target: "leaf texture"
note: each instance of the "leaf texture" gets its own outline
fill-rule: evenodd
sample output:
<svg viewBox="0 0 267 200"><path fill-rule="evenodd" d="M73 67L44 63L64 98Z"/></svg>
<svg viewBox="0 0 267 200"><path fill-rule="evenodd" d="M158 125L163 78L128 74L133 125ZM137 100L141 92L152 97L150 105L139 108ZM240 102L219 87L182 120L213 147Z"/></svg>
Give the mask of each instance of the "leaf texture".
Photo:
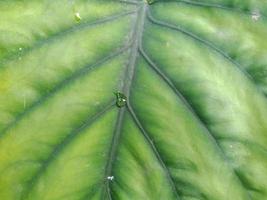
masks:
<svg viewBox="0 0 267 200"><path fill-rule="evenodd" d="M267 200L267 43L265 39L267 34L267 3L263 0L151 0L147 1L131 0L5 0L0 3L0 200L96 200L101 199L118 200ZM116 103L116 92L120 92L125 98L126 104L118 107Z"/></svg>

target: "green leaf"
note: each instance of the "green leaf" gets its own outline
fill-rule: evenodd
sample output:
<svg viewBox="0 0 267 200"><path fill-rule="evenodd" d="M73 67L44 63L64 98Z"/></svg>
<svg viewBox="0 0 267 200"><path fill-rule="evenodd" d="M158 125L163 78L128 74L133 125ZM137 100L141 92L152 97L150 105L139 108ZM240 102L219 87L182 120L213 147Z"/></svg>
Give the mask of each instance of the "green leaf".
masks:
<svg viewBox="0 0 267 200"><path fill-rule="evenodd" d="M267 196L267 42L267 3L263 0L118 0L5 0L0 3L0 200L81 200L86 199L135 200L265 200Z"/></svg>

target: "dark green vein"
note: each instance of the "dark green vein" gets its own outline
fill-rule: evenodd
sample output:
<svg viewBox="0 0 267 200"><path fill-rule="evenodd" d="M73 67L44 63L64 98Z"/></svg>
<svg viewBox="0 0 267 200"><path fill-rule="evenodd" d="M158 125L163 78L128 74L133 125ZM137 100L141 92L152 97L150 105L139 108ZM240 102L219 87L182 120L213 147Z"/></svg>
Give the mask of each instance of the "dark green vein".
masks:
<svg viewBox="0 0 267 200"><path fill-rule="evenodd" d="M156 19L149 13L148 15L148 19L154 24L163 27L180 32L193 39L205 45L219 53L221 55L236 66L238 67L238 69L242 71L245 75L251 79L251 77L247 72L243 70L243 68L230 57L229 56L227 53L218 48L212 43L208 41L203 39L196 35L190 32L185 30L179 26L173 25L166 22L161 21Z"/></svg>
<svg viewBox="0 0 267 200"><path fill-rule="evenodd" d="M241 184L245 189L246 187L242 181L243 180L240 180L235 169L231 167L230 161L229 161L225 155L224 151L223 151L215 137L213 135L210 129L209 128L201 118L190 104L189 102L177 88L170 78L161 71L157 66L149 57L145 52L141 46L140 49L140 53L143 57L152 70L163 80L182 102L191 113L194 117L199 123L205 131L206 132L208 137L217 149L217 150L224 159L228 164L229 168L232 169L233 172ZM248 193L247 195L248 199L251 199L250 195Z"/></svg>
<svg viewBox="0 0 267 200"><path fill-rule="evenodd" d="M212 50L213 50L235 66L238 71L242 74L255 85L255 81L253 77L238 63L234 60L225 52L217 47L212 43L204 39L203 39L196 35L178 26L173 25L156 19L150 14L148 14L148 19L154 24L163 27L180 32L189 37L193 39L198 42L202 43L203 44ZM264 95L264 93L256 84L255 88L263 95Z"/></svg>
<svg viewBox="0 0 267 200"><path fill-rule="evenodd" d="M223 5L211 3L199 2L187 0L168 0L164 1L156 1L156 3L162 3L175 2L189 5L199 7L208 8L212 8L224 10L232 12L234 12L242 14L251 16L253 14L254 10L243 10L239 8L226 6L227 5ZM262 14L259 16L264 17L266 16Z"/></svg>
<svg viewBox="0 0 267 200"><path fill-rule="evenodd" d="M87 117L83 123L78 127L73 129L58 145L56 145L54 149L47 159L42 162L42 166L28 182L28 187L22 196L22 199L27 199L28 196L40 178L45 172L46 170L49 166L69 144L73 141L83 133L84 133L87 128L99 119L113 107L115 106L115 103L112 99L112 102L108 103L102 110L98 111L95 115L91 115Z"/></svg>
<svg viewBox="0 0 267 200"><path fill-rule="evenodd" d="M101 66L105 63L114 58L122 53L130 47L128 44L127 46L122 48L115 52L103 58L97 62L93 64L89 65L85 65L84 67L79 70L75 72L70 76L60 82L46 94L42 96L36 101L22 112L16 116L15 120L6 126L0 134L0 139L12 128L26 116L33 111L38 107L54 96L63 89L65 88L76 80L86 75L90 72L95 69L99 66Z"/></svg>
<svg viewBox="0 0 267 200"><path fill-rule="evenodd" d="M167 84L175 93L185 104L191 111L192 112L194 112L191 106L185 99L182 95L176 88L176 87L168 77L156 66L145 52L143 49L144 48L140 46L139 50L140 52L140 53L144 59L153 70L164 80Z"/></svg>
<svg viewBox="0 0 267 200"><path fill-rule="evenodd" d="M135 67L138 54L138 47L139 41L142 36L144 27L144 21L146 9L146 5L144 3L143 5L137 13L136 19L134 23L131 35L133 35L131 37L133 41L133 45L131 49L129 61L125 72L122 91L124 95L126 95L127 99L129 99L129 95L135 71ZM118 145L120 139L123 120L124 120L125 112L126 108L122 106L119 110L119 112L117 118L116 125L114 130L113 137L110 148L109 153L109 158L106 165L105 172L105 193L102 193L102 199L106 199L106 195L109 200L112 200L112 198L110 182L107 178L108 176L112 176L114 162L117 155Z"/></svg>
<svg viewBox="0 0 267 200"><path fill-rule="evenodd" d="M134 111L129 102L127 105L127 107L129 112L132 118L136 125L139 129L143 135L147 142L150 146L154 154L157 158L165 174L166 175L170 185L175 195L177 200L179 200L180 199L177 188L176 187L175 183L169 170L165 164L159 152L153 142L146 130L144 128Z"/></svg>
<svg viewBox="0 0 267 200"><path fill-rule="evenodd" d="M8 55L0 61L0 69L3 69L3 66L8 62L18 58L19 57L17 56L22 57L35 50L58 39L65 37L68 35L78 31L80 31L87 28L92 28L97 26L103 24L114 21L123 17L129 15L136 13L136 10L132 11L130 11L114 15L109 16L92 22L93 21L86 21L83 23L78 23L73 26L51 35L46 38L41 39L32 44L32 46L22 49L24 50L19 50L9 55Z"/></svg>

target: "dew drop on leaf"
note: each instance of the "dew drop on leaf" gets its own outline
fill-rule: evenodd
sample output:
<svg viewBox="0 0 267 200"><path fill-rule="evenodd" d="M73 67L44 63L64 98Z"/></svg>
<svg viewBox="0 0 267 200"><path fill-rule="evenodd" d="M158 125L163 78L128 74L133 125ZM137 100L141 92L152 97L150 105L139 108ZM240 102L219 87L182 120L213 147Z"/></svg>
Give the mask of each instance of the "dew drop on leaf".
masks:
<svg viewBox="0 0 267 200"><path fill-rule="evenodd" d="M80 22L82 18L81 17L79 12L76 12L75 14L75 18L76 22Z"/></svg>
<svg viewBox="0 0 267 200"><path fill-rule="evenodd" d="M118 107L122 107L126 105L127 99L127 98L123 93L119 92L115 92L116 98L116 104Z"/></svg>

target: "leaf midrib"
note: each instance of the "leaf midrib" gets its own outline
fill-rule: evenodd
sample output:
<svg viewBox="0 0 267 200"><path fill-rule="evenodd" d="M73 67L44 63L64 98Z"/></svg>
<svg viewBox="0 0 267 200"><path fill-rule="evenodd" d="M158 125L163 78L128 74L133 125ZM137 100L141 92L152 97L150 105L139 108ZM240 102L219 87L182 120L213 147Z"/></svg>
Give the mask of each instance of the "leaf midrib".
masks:
<svg viewBox="0 0 267 200"><path fill-rule="evenodd" d="M135 73L135 69L138 53L138 47L143 33L144 25L144 20L146 12L146 4L142 4L144 5L140 6L139 10L136 14L136 19L132 26L132 36L131 36L133 43L131 48L130 53L129 61L126 68L123 82L122 87L122 93L127 97L125 98L129 99L130 90L131 90L132 81ZM105 168L105 192L102 193L102 198L104 199L107 194L108 200L112 200L110 181L106 179L106 177L111 176L112 176L113 170L113 166L115 158L117 154L118 146L121 134L121 131L123 123L126 110L126 107L121 107L123 108L119 108L119 110L114 131L112 140L109 152L108 160Z"/></svg>
<svg viewBox="0 0 267 200"><path fill-rule="evenodd" d="M104 179L106 179L105 186L106 193L102 193L102 199L106 199L105 198L107 194L108 199L112 200L110 181L107 180L106 177L113 176L112 171L113 173L113 163L115 159L117 153L119 141L120 139L122 126L126 110L129 113L133 120L145 139L152 150L153 153L157 159L165 174L166 178L167 178L176 199L179 200L180 198L172 176L169 170L156 147L153 143L149 135L143 127L140 121L134 111L130 103L130 93L131 89L132 81L135 75L136 67L136 62L139 56L140 56L140 52L142 48L142 42L143 34L145 27L145 22L147 15L148 5L144 2L140 9L139 14L137 11L137 18L136 22L133 26L134 31L133 34L133 45L130 53L130 57L127 69L126 68L125 79L123 85L122 91L126 96L128 100L126 107L120 108L119 112L117 117L116 124L110 149L109 159L106 166L106 171Z"/></svg>

